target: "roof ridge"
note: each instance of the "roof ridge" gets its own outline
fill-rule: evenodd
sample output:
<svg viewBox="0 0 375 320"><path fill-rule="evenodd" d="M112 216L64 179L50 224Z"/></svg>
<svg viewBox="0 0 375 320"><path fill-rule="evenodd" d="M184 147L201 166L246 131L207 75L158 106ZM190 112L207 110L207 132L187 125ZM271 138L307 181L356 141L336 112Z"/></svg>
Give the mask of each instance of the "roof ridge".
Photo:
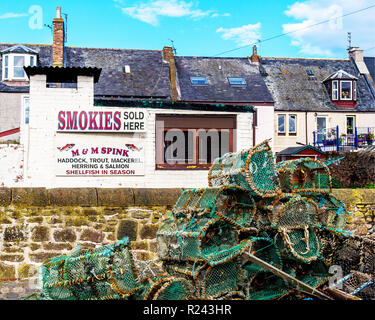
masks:
<svg viewBox="0 0 375 320"><path fill-rule="evenodd" d="M74 46L66 46L67 48L78 49L89 49L94 50L98 49L103 50L125 51L147 51L158 52L162 52L162 50L150 49L135 49L115 48L106 48L94 47ZM0 45L6 45L13 46L17 45L32 46L48 46L52 47L52 44L41 44L23 43L0 43Z"/></svg>
<svg viewBox="0 0 375 320"><path fill-rule="evenodd" d="M102 48L96 47L98 48L92 47L87 47L71 46L67 46L67 48L76 49L81 49L98 50L105 50L122 51L145 51L158 52L162 52L162 50L150 49L130 49L112 48Z"/></svg>
<svg viewBox="0 0 375 320"><path fill-rule="evenodd" d="M330 58L314 58L296 57L261 57L261 59L282 59L297 60L301 59L306 60L323 60L340 61L351 61L348 59Z"/></svg>

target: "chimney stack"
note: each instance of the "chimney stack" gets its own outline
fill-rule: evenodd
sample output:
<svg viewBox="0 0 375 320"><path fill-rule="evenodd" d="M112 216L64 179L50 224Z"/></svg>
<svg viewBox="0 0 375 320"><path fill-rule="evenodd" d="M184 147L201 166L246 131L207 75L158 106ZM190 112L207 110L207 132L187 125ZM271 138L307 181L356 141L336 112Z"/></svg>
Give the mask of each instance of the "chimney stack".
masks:
<svg viewBox="0 0 375 320"><path fill-rule="evenodd" d="M171 88L171 96L173 101L177 101L178 100L177 79L174 52L172 47L165 46L163 49L163 59L169 63Z"/></svg>
<svg viewBox="0 0 375 320"><path fill-rule="evenodd" d="M251 57L250 56L250 61L253 63L258 63L260 62L260 58L258 54L257 53L257 47L255 44L253 47L253 53Z"/></svg>
<svg viewBox="0 0 375 320"><path fill-rule="evenodd" d="M61 7L57 7L56 13L56 17L53 21L53 66L62 67L63 67L64 63L64 52L65 38L64 21L61 17Z"/></svg>
<svg viewBox="0 0 375 320"><path fill-rule="evenodd" d="M354 58L352 59L356 62L364 61L364 51L359 49L359 47L350 47L348 51L349 53L349 58Z"/></svg>

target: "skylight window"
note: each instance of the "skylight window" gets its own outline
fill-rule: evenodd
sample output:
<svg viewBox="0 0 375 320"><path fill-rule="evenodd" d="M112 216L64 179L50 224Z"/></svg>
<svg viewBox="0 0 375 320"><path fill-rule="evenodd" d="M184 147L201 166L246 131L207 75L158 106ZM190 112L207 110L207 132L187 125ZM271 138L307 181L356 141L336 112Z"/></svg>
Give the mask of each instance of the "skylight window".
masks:
<svg viewBox="0 0 375 320"><path fill-rule="evenodd" d="M246 82L244 78L240 77L228 77L228 80L231 85L246 85Z"/></svg>
<svg viewBox="0 0 375 320"><path fill-rule="evenodd" d="M314 74L312 70L311 69L307 69L306 72L309 76L314 76Z"/></svg>
<svg viewBox="0 0 375 320"><path fill-rule="evenodd" d="M124 68L124 73L128 73L127 74L131 73L130 68L130 66L129 65L125 65Z"/></svg>
<svg viewBox="0 0 375 320"><path fill-rule="evenodd" d="M204 85L208 84L206 77L190 77L191 83L194 85Z"/></svg>

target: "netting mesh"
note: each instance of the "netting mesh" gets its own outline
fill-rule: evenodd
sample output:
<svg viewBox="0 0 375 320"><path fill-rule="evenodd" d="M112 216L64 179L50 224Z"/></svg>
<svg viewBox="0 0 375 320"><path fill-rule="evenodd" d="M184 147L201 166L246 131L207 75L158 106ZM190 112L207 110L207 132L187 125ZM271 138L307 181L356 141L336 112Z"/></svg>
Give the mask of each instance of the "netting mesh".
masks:
<svg viewBox="0 0 375 320"><path fill-rule="evenodd" d="M126 298L135 292L140 288L140 284L136 280L136 271L134 267L134 263L128 245L128 240L125 239L112 245L104 246L95 250L77 250L69 256L53 258L42 265L41 270L41 275L43 279L42 296L47 299L58 300L81 300L104 299L115 299Z"/></svg>
<svg viewBox="0 0 375 320"><path fill-rule="evenodd" d="M283 192L290 193L328 193L332 191L331 176L328 167L323 162L309 158L302 158L295 160L289 160L278 163L277 168L281 187Z"/></svg>
<svg viewBox="0 0 375 320"><path fill-rule="evenodd" d="M148 299L170 300L197 299L250 299L257 300L280 299L302 299L313 296L328 286L332 275L330 267L340 266L342 275L338 282L343 292L365 299L375 299L374 279L375 275L375 241L364 237L354 237L346 232L346 225L349 214L344 204L331 194L331 177L328 167L320 161L305 159L281 162L275 168L274 159L267 140L266 141L252 149L228 154L215 160L209 173L209 188L185 190L176 202L167 220L162 224L157 233L159 256L162 267L154 261L139 261L125 239L113 245L91 250L77 250L68 256L52 258L42 266L42 292L40 296L34 295L29 299Z"/></svg>
<svg viewBox="0 0 375 320"><path fill-rule="evenodd" d="M208 181L210 186L236 185L244 188L250 191L254 195L264 197L274 197L280 190L279 182L273 159L272 152L267 140L257 146L249 150L244 150L237 153L227 154L220 158L215 159L208 176Z"/></svg>

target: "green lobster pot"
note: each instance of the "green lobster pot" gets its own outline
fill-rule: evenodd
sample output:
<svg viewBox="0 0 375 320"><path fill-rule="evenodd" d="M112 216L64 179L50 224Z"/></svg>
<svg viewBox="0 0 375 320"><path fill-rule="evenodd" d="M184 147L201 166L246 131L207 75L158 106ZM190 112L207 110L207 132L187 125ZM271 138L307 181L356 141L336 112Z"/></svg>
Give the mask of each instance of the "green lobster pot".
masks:
<svg viewBox="0 0 375 320"><path fill-rule="evenodd" d="M229 153L215 160L208 174L208 182L210 187L216 187L226 185L235 185L250 191L253 196L264 197L274 197L281 192L278 178L274 163L274 158L268 140L248 150L243 150L236 153Z"/></svg>

